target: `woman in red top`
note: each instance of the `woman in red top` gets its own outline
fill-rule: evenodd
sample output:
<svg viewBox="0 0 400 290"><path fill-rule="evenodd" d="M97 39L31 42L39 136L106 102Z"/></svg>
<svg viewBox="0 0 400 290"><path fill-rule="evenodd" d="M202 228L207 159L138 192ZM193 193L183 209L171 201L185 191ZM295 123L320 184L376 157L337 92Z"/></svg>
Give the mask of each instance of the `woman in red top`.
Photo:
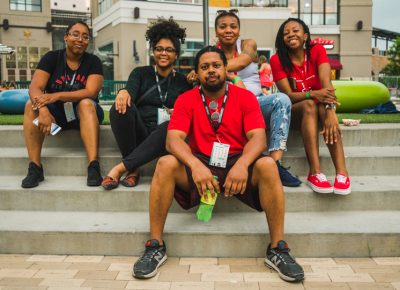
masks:
<svg viewBox="0 0 400 290"><path fill-rule="evenodd" d="M279 90L289 96L293 104L292 109L293 116L301 119L301 131L308 161L310 168L307 183L316 193L333 193L345 195L351 193L350 181L345 163L341 132L335 110L338 104L330 78L330 67L324 46L316 45L311 45L309 28L301 19L289 18L279 28L275 44L277 52L271 59L271 64L274 80ZM322 128L322 134L330 152L336 171L336 177L333 187L321 171L320 166L318 144L318 120Z"/></svg>

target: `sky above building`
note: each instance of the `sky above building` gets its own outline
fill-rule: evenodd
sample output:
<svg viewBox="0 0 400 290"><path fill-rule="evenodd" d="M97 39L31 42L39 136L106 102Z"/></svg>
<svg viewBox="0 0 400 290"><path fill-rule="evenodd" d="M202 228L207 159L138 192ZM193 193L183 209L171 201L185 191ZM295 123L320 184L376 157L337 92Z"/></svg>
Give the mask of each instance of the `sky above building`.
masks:
<svg viewBox="0 0 400 290"><path fill-rule="evenodd" d="M372 19L373 27L394 31L400 33L400 20L399 16L400 8L400 0L373 0L373 8Z"/></svg>

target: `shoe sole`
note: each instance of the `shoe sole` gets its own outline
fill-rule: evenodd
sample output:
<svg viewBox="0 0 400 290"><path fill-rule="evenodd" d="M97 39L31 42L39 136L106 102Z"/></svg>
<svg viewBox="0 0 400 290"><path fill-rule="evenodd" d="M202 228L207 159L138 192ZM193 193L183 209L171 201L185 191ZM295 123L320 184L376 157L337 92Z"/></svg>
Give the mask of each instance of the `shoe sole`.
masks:
<svg viewBox="0 0 400 290"><path fill-rule="evenodd" d="M265 266L274 270L278 272L278 274L282 280L284 280L290 282L299 282L304 280L304 273L302 276L298 277L291 277L287 276L280 271L279 268L274 265L271 261L266 258L265 258L264 262Z"/></svg>
<svg viewBox="0 0 400 290"><path fill-rule="evenodd" d="M44 177L41 177L36 184L32 185L27 185L29 186L22 184L21 183L21 187L24 188L33 188L38 186L40 182L44 181Z"/></svg>
<svg viewBox="0 0 400 290"><path fill-rule="evenodd" d="M94 186L92 187L96 186L100 186L102 182L102 179L99 183L99 181L87 181L87 186Z"/></svg>
<svg viewBox="0 0 400 290"><path fill-rule="evenodd" d="M351 188L345 189L346 190L338 189L334 188L334 194L341 195L347 195L351 193Z"/></svg>
<svg viewBox="0 0 400 290"><path fill-rule="evenodd" d="M157 273L158 272L158 268L165 264L167 259L167 255L165 253L165 255L161 261L158 264L155 270L152 272L148 274L144 275L135 275L134 270L132 272L132 276L135 278L142 279L146 279L154 277Z"/></svg>
<svg viewBox="0 0 400 290"><path fill-rule="evenodd" d="M306 183L314 192L319 193L324 193L322 194L329 193L333 193L334 190L333 187L329 188L321 188L316 186L311 183L312 182L307 181L307 183Z"/></svg>

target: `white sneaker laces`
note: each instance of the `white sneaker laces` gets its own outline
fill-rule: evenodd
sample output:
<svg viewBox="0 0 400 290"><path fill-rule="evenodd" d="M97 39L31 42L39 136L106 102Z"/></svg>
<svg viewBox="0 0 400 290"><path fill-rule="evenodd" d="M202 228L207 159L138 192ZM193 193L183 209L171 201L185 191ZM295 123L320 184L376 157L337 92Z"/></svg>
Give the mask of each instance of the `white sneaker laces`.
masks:
<svg viewBox="0 0 400 290"><path fill-rule="evenodd" d="M318 173L314 175L316 176L316 178L321 181L323 181L321 182L327 181L327 177L322 173Z"/></svg>
<svg viewBox="0 0 400 290"><path fill-rule="evenodd" d="M339 183L346 183L347 177L344 175L338 174L336 177L336 178Z"/></svg>

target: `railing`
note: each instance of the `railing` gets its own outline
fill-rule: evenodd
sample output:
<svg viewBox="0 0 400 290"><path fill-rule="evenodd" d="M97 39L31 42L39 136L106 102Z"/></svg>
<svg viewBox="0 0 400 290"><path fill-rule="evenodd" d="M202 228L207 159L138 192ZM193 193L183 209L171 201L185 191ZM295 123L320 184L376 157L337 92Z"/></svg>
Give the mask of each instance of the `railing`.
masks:
<svg viewBox="0 0 400 290"><path fill-rule="evenodd" d="M104 80L103 85L103 87L99 95L100 101L104 101L105 102L110 101L114 101L119 89L125 87L126 83L126 81L120 81ZM30 84L30 81L17 81L15 82L16 86L16 89L28 89Z"/></svg>
<svg viewBox="0 0 400 290"><path fill-rule="evenodd" d="M100 101L114 101L117 94L119 90L125 87L126 83L126 81L120 81L104 80L103 85L103 87L100 94Z"/></svg>
<svg viewBox="0 0 400 290"><path fill-rule="evenodd" d="M379 81L387 86L390 92L391 97L400 98L400 76L387 76L383 77L379 77Z"/></svg>

